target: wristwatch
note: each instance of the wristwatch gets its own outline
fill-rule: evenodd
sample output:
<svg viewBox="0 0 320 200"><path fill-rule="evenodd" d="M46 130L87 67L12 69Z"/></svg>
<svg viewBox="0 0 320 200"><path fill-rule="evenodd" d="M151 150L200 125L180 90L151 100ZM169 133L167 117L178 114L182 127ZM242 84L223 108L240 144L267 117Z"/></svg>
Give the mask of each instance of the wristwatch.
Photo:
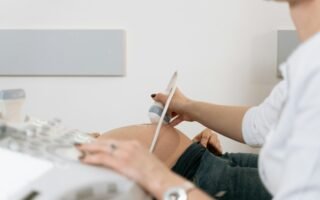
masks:
<svg viewBox="0 0 320 200"><path fill-rule="evenodd" d="M187 200L188 198L188 192L193 189L195 188L194 184L193 184L189 182L186 182L182 185L170 188L164 193L164 200Z"/></svg>

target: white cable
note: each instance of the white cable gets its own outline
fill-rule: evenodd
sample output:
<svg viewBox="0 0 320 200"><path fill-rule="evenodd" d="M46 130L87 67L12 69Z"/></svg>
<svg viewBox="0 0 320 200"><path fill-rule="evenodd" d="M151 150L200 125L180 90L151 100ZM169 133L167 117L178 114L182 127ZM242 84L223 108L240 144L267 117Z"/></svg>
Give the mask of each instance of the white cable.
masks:
<svg viewBox="0 0 320 200"><path fill-rule="evenodd" d="M177 86L174 82L174 84L170 92L164 108L159 121L157 125L155 134L153 138L152 143L149 150L150 153L153 153L155 146L159 136L161 127L166 114L172 99L174 94L177 87Z"/></svg>

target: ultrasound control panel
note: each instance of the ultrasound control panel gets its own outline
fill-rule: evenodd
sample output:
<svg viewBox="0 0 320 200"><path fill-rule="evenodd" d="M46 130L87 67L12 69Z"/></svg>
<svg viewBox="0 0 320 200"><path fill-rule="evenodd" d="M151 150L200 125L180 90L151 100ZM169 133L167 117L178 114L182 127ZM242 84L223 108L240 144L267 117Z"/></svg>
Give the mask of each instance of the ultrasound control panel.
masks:
<svg viewBox="0 0 320 200"><path fill-rule="evenodd" d="M9 200L19 200L23 199L28 200L98 200L103 199L122 200L127 199L140 200L147 200L151 199L138 185L133 182L109 169L86 165L79 162L78 157L82 154L74 147L74 143L86 143L91 142L95 139L88 133L73 129L69 129L63 126L60 120L56 119L48 121L30 118L28 118L25 123L17 125L5 124L0 123L0 149L17 154L23 155L47 162L52 164L52 167L43 174L10 196ZM23 171L25 166L13 166L13 168ZM16 171L9 171L8 173L16 174ZM7 188L1 188L2 191Z"/></svg>
<svg viewBox="0 0 320 200"><path fill-rule="evenodd" d="M50 121L46 121L35 119L30 119L25 123L18 126L1 126L2 131L0 133L0 146L8 149L44 159L49 160L53 162L73 161L77 161L81 153L73 147L73 143L87 143L93 141L94 139L90 134L76 130L66 128L61 125L61 121L57 119L54 119Z"/></svg>

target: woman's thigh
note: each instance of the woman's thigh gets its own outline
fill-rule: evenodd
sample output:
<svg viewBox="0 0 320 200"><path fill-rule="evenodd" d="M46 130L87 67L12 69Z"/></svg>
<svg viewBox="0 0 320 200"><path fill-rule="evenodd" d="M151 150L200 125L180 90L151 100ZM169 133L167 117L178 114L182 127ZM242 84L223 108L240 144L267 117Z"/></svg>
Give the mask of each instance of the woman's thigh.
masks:
<svg viewBox="0 0 320 200"><path fill-rule="evenodd" d="M232 166L247 167L254 168L258 168L258 155L254 154L242 153L227 153L223 155L222 154L222 158L230 161Z"/></svg>
<svg viewBox="0 0 320 200"><path fill-rule="evenodd" d="M160 133L154 152L154 154L170 168L174 166L178 159L183 153L191 144L191 140L187 137L180 131L172 127L168 126L163 126ZM136 140L140 142L144 146L149 149L155 132L156 126L151 124L146 124L144 125L135 125L114 129L105 133L97 139L100 140L111 139L124 140Z"/></svg>
<svg viewBox="0 0 320 200"><path fill-rule="evenodd" d="M272 198L268 191L265 188L259 176L258 169L255 167L246 167L238 165L228 159L222 157L218 157L207 151L203 155L201 163L196 173L194 178L194 182L202 189L208 193L212 196L225 194L220 197L216 197L217 199L230 200L236 199L241 200L269 200ZM238 158L237 162L241 163L241 159L247 159L252 156L245 156L234 154Z"/></svg>

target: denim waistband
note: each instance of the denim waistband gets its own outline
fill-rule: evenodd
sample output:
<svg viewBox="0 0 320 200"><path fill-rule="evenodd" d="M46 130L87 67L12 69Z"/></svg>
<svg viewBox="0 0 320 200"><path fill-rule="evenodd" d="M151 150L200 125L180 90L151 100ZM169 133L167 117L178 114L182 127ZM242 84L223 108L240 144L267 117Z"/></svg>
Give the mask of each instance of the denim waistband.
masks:
<svg viewBox="0 0 320 200"><path fill-rule="evenodd" d="M186 178L191 181L192 181L193 178L198 168L201 161L201 159L203 155L206 150L203 146L198 143L194 143L188 147L178 160L174 167L172 169L174 172Z"/></svg>

